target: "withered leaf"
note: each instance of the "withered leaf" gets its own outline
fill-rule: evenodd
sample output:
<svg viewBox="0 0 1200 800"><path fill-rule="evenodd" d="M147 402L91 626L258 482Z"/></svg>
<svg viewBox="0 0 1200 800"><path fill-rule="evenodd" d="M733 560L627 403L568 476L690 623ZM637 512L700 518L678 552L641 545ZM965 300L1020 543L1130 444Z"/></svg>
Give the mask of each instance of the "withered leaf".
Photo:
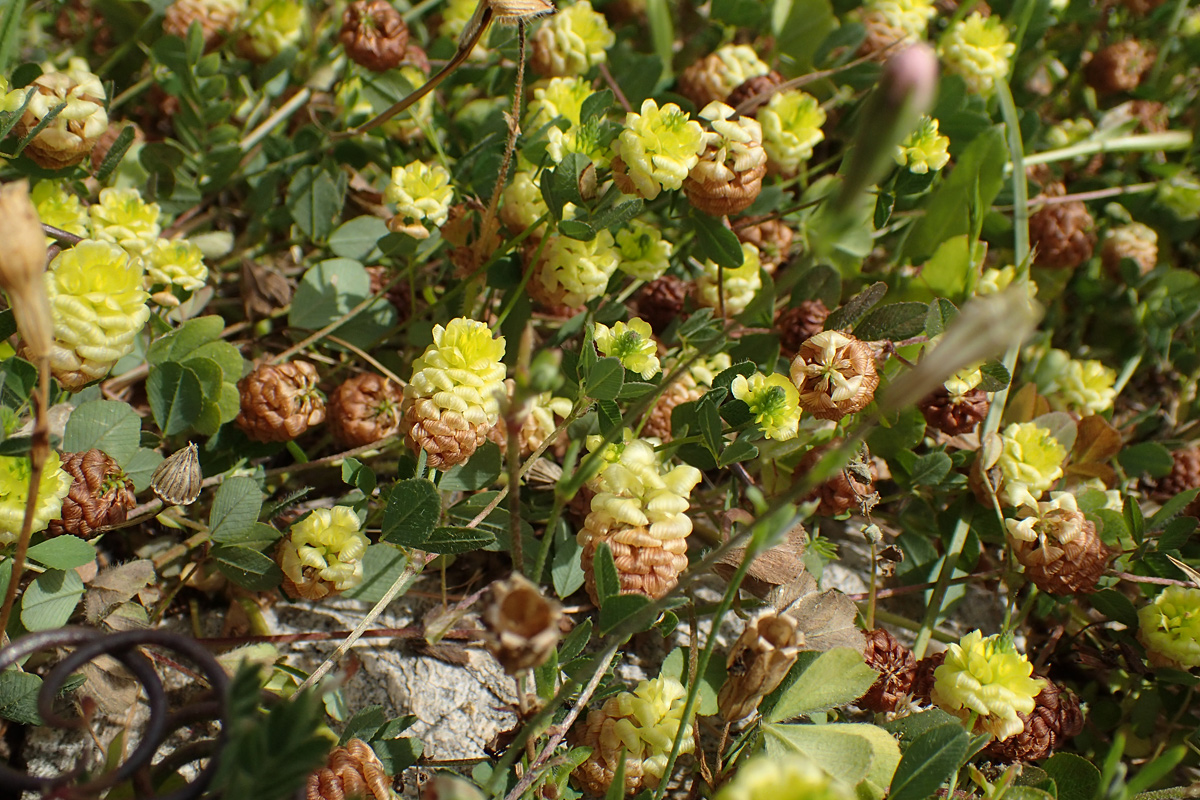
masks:
<svg viewBox="0 0 1200 800"><path fill-rule="evenodd" d="M785 602L783 606L777 605L782 611L798 620L800 630L804 635L803 650L824 651L839 647L849 647L861 653L865 647L865 638L856 623L858 610L854 602L841 592L833 589L820 593L815 577L805 571L786 593L772 600Z"/></svg>
<svg viewBox="0 0 1200 800"><path fill-rule="evenodd" d="M126 711L136 703L140 689L140 685L134 676L116 659L106 654L102 654L80 667L86 681L80 691L82 695L92 698L101 710L107 713L115 713Z"/></svg>
<svg viewBox="0 0 1200 800"><path fill-rule="evenodd" d="M746 573L742 587L764 600L775 588L795 583L804 571L803 555L807 544L807 533L801 524L788 531L784 542L756 556ZM714 566L714 571L726 581L730 580L745 557L746 548L735 548L724 554Z"/></svg>
<svg viewBox="0 0 1200 800"><path fill-rule="evenodd" d="M289 305L292 299L293 289L289 281L277 271L248 259L242 261L242 280L241 284L243 304L247 318L254 319L268 316L277 309Z"/></svg>
<svg viewBox="0 0 1200 800"><path fill-rule="evenodd" d="M152 561L143 559L115 566L100 572L90 584L84 602L86 620L92 624L98 624L124 603L130 600L143 588L151 583L156 577Z"/></svg>

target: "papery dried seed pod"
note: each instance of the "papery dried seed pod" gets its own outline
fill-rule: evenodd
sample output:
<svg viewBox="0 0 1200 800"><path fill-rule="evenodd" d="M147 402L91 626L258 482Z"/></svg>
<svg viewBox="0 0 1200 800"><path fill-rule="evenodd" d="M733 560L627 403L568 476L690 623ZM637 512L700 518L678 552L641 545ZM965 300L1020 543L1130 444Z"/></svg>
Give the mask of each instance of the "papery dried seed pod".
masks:
<svg viewBox="0 0 1200 800"><path fill-rule="evenodd" d="M856 702L859 706L878 713L893 712L899 703L912 692L913 682L917 672L917 661L909 649L897 641L891 633L884 629L867 630L864 656L865 664L881 674L863 697Z"/></svg>
<svg viewBox="0 0 1200 800"><path fill-rule="evenodd" d="M730 649L727 659L727 677L718 694L718 706L722 717L731 722L739 720L753 713L763 698L777 687L797 660L804 638L796 618L767 609L751 620Z"/></svg>
<svg viewBox="0 0 1200 800"><path fill-rule="evenodd" d="M953 394L943 386L923 400L919 407L928 425L951 436L969 433L986 417L990 404L986 392L979 389L973 389L963 394Z"/></svg>
<svg viewBox="0 0 1200 800"><path fill-rule="evenodd" d="M1062 686L1047 679L1046 686L1035 698L1036 706L1031 714L1017 713L1024 723L1023 731L1002 741L993 741L984 750L985 755L1007 762L1040 760L1048 757L1063 744L1081 732L1085 721L1085 716L1077 696Z"/></svg>
<svg viewBox="0 0 1200 800"><path fill-rule="evenodd" d="M1088 84L1098 92L1104 94L1131 91L1141 83L1142 77L1151 67L1154 61L1154 50L1146 47L1136 39L1130 39L1107 46L1093 55L1084 70Z"/></svg>
<svg viewBox="0 0 1200 800"><path fill-rule="evenodd" d="M634 301L638 316L647 321L657 334L661 335L673 321L685 317L683 310L685 301L689 292L689 283L675 275L667 274L645 284L635 296Z"/></svg>
<svg viewBox="0 0 1200 800"><path fill-rule="evenodd" d="M1035 247L1034 264L1040 267L1060 269L1074 269L1092 256L1094 246L1093 219L1084 204L1079 201L1048 203L1029 217L1030 243ZM1064 184L1054 183L1046 187L1042 195L1050 198L1066 196Z"/></svg>
<svg viewBox="0 0 1200 800"><path fill-rule="evenodd" d="M368 744L361 739L352 738L342 747L334 747L329 754L326 765L309 775L305 788L304 800L390 800L393 796L391 789L391 780L382 763Z"/></svg>
<svg viewBox="0 0 1200 800"><path fill-rule="evenodd" d="M70 534L86 539L96 535L103 528L120 524L126 520L128 511L136 505L133 485L115 461L101 450L92 449L85 452L65 454L60 467L74 478L68 494L63 500L60 519L51 521L47 529L47 536Z"/></svg>
<svg viewBox="0 0 1200 800"><path fill-rule="evenodd" d="M683 189L693 207L714 217L739 213L749 207L758 196L767 167L766 153L762 146L762 129L754 118L738 118L731 107L720 102L712 102L701 110L700 117L708 122L711 129L705 132L705 149L683 183Z"/></svg>
<svg viewBox="0 0 1200 800"><path fill-rule="evenodd" d="M775 322L779 334L782 354L789 359L794 358L804 342L822 331L830 311L820 299L804 300L798 305L783 309L777 314Z"/></svg>
<svg viewBox="0 0 1200 800"><path fill-rule="evenodd" d="M787 261L795 234L787 222L781 219L768 219L756 224L735 228L735 232L741 242L752 244L759 249L761 267L769 274L773 274L780 265Z"/></svg>
<svg viewBox="0 0 1200 800"><path fill-rule="evenodd" d="M276 365L262 364L238 382L241 406L235 422L251 439L263 442L285 442L296 438L325 419L325 401L317 388L318 372L311 363L299 360Z"/></svg>
<svg viewBox="0 0 1200 800"><path fill-rule="evenodd" d="M210 51L220 44L224 37L235 29L241 11L246 5L236 0L175 0L165 11L162 26L165 34L185 39L192 24L197 23L200 27L203 37L205 52Z"/></svg>
<svg viewBox="0 0 1200 800"><path fill-rule="evenodd" d="M359 447L391 436L399 431L402 419L401 408L403 390L390 379L371 373L364 373L352 377L343 382L329 397L327 412L330 433L336 441L348 447Z"/></svg>
<svg viewBox="0 0 1200 800"><path fill-rule="evenodd" d="M837 331L824 331L808 339L800 348L791 366L791 378L799 390L801 407L819 419L838 420L865 407L872 399L879 380L871 350L866 344L851 336Z"/></svg>
<svg viewBox="0 0 1200 800"><path fill-rule="evenodd" d="M404 59L409 39L409 30L399 11L387 0L354 0L345 10L339 38L348 57L356 63L375 72L383 72L398 67Z"/></svg>
<svg viewBox="0 0 1200 800"><path fill-rule="evenodd" d="M198 461L198 451L195 443L190 443L184 448L177 451L160 463L152 475L150 485L155 494L167 505L189 505L197 499L202 488L203 478Z"/></svg>
<svg viewBox="0 0 1200 800"><path fill-rule="evenodd" d="M487 634L485 641L487 648L509 674L539 666L547 660L554 651L561 635L560 622L562 618L561 606L554 600L546 597L533 583L519 574L514 574L509 579L493 584L490 599L481 617Z"/></svg>

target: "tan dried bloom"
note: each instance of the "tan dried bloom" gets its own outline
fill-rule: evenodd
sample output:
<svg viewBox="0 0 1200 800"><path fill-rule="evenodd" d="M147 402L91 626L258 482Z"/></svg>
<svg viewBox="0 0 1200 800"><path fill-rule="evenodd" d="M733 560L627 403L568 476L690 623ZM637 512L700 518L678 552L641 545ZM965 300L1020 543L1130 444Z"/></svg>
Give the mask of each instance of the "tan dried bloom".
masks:
<svg viewBox="0 0 1200 800"><path fill-rule="evenodd" d="M396 383L384 377L371 373L365 373L348 378L330 395L327 413L330 431L335 440L348 447L358 447L378 441L394 434L399 430L402 416L401 412L402 390Z"/></svg>
<svg viewBox="0 0 1200 800"><path fill-rule="evenodd" d="M15 129L17 137L23 137L32 132L56 106L65 103L66 107L29 142L23 152L42 168L57 170L78 164L89 156L97 140L108 128L105 93L100 78L91 72L85 59L75 56L69 60L67 70L60 71L48 64L43 66L43 74L34 80L30 87L14 91L22 96L33 88L33 96Z"/></svg>
<svg viewBox="0 0 1200 800"><path fill-rule="evenodd" d="M382 763L368 744L361 739L353 738L346 743L345 747L335 747L329 754L326 766L310 774L305 787L305 800L390 800L393 796L391 790L391 780Z"/></svg>
<svg viewBox="0 0 1200 800"><path fill-rule="evenodd" d="M1095 53L1084 69L1086 79L1089 85L1101 94L1109 94L1132 91L1138 87L1144 74L1152 67L1155 59L1154 49L1146 47L1136 39L1130 39L1110 45Z"/></svg>
<svg viewBox="0 0 1200 800"><path fill-rule="evenodd" d="M409 30L399 11L387 0L355 0L345 10L339 37L348 57L356 63L376 72L383 72L398 67L404 60L409 38Z"/></svg>
<svg viewBox="0 0 1200 800"><path fill-rule="evenodd" d="M1141 223L1135 222L1110 229L1104 240L1101 252L1102 263L1108 273L1115 277L1119 275L1120 260L1127 258L1135 262L1141 275L1146 275L1156 267L1158 256L1158 243L1157 234L1154 229Z"/></svg>
<svg viewBox="0 0 1200 800"><path fill-rule="evenodd" d="M879 673L879 677L865 695L856 702L860 707L879 713L893 712L911 692L917 669L917 662L912 652L898 641L889 631L881 628L866 632L866 648L864 652L865 664Z"/></svg>
<svg viewBox="0 0 1200 800"><path fill-rule="evenodd" d="M239 381L240 410L235 422L252 440L264 442L285 442L300 436L310 427L322 423L326 417L324 399L317 388L318 374L313 364L303 361L294 361L277 365L263 364Z"/></svg>
<svg viewBox="0 0 1200 800"><path fill-rule="evenodd" d="M185 39L192 24L198 24L202 32L205 50L210 51L218 45L226 35L235 29L239 16L245 11L246 3L242 0L175 0L165 11L162 26L165 34Z"/></svg>
<svg viewBox="0 0 1200 800"><path fill-rule="evenodd" d="M791 366L791 378L799 390L801 407L819 419L838 420L865 407L872 399L879 382L872 353L865 343L838 331L824 331L811 338L802 345Z"/></svg>
<svg viewBox="0 0 1200 800"><path fill-rule="evenodd" d="M753 48L747 45L730 44L721 47L711 54L695 62L684 70L678 81L678 91L694 103L697 108L702 108L714 101L722 102L739 86L750 79L766 75L770 72L769 66L759 58Z"/></svg>
<svg viewBox="0 0 1200 800"><path fill-rule="evenodd" d="M804 637L795 618L767 609L750 621L730 650L727 659L727 677L718 694L718 705L722 717L728 721L737 721L754 712L762 698L777 687L797 660Z"/></svg>
<svg viewBox="0 0 1200 800"><path fill-rule="evenodd" d="M1014 556L1025 568L1025 575L1041 590L1054 595L1062 595L1092 592L1105 569L1111 554L1098 535L1094 524L1080 512L1074 495L1066 492L1052 492L1050 502L1038 502L1036 509L1026 504L1020 507L1017 518L1005 520Z"/></svg>
<svg viewBox="0 0 1200 800"><path fill-rule="evenodd" d="M735 118L734 108L714 100L700 112L700 117L708 122L711 129L705 132L705 150L692 168L683 184L684 192L693 206L702 212L715 216L735 214L748 208L758 198L767 166L766 153L762 145L762 130L758 122L750 117Z"/></svg>
<svg viewBox="0 0 1200 800"><path fill-rule="evenodd" d="M952 436L960 435L971 432L986 416L991 404L985 391L973 389L961 394L952 393L943 386L923 400L919 407L928 425Z"/></svg>
<svg viewBox="0 0 1200 800"><path fill-rule="evenodd" d="M1083 202L1073 201L1047 204L1028 217L1030 240L1035 249L1034 264L1040 267L1063 269L1074 269L1089 259L1093 254L1094 240L1092 233L1094 221ZM1044 189L1043 195L1047 197L1060 197L1066 194L1064 184L1054 183Z"/></svg>
<svg viewBox="0 0 1200 800"><path fill-rule="evenodd" d="M74 479L67 495L63 500L60 518L51 521L47 529L47 536L70 534L86 539L96 535L104 527L120 524L126 520L128 511L136 505L133 485L115 461L101 450L92 449L85 452L65 454L60 467Z"/></svg>
<svg viewBox="0 0 1200 800"><path fill-rule="evenodd" d="M515 574L507 580L493 584L491 600L481 616L488 636L485 640L487 648L509 674L539 666L546 661L555 650L560 637L561 606L555 601L546 597L534 584L520 574Z"/></svg>
<svg viewBox="0 0 1200 800"><path fill-rule="evenodd" d="M769 274L773 274L780 265L787 261L795 235L789 224L781 219L769 219L753 225L737 227L735 232L741 242L754 245L759 251L761 267ZM802 337L801 341L820 330L819 327ZM821 304L817 301L806 301Z"/></svg>
<svg viewBox="0 0 1200 800"><path fill-rule="evenodd" d="M831 312L820 299L804 300L798 305L783 309L776 315L775 324L780 336L781 352L788 359L793 359L802 345L810 338L823 330L825 321Z"/></svg>
<svg viewBox="0 0 1200 800"><path fill-rule="evenodd" d="M1008 762L1041 760L1050 756L1068 740L1079 734L1083 728L1085 716L1078 697L1067 689L1048 680L1045 687L1035 698L1035 709L1029 713L1018 712L1017 716L1023 721L1024 727L1021 732L1005 740L991 742L984 752L988 756Z"/></svg>

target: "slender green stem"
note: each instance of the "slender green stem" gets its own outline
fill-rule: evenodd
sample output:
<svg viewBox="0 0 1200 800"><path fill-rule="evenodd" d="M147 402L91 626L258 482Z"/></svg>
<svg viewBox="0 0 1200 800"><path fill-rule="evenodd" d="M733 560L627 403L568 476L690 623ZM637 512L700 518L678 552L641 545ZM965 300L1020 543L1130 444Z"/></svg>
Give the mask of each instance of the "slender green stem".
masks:
<svg viewBox="0 0 1200 800"><path fill-rule="evenodd" d="M1024 158L1025 166L1050 163L1103 153L1122 152L1145 152L1185 150L1191 147L1193 139L1191 131L1167 131L1162 133L1140 134L1102 139L1092 139L1063 148L1033 154Z"/></svg>
<svg viewBox="0 0 1200 800"><path fill-rule="evenodd" d="M958 521L944 556L938 580L927 605L924 617L913 648L913 654L918 659L923 657L942 608L949 584L963 550L969 531L969 515Z"/></svg>

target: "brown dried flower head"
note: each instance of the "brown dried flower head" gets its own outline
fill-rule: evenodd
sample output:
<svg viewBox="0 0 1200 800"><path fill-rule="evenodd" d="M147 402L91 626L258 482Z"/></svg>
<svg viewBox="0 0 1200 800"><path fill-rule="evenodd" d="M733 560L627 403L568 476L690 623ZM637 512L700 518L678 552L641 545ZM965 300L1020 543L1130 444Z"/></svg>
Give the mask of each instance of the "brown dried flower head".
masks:
<svg viewBox="0 0 1200 800"><path fill-rule="evenodd" d="M1009 519L1005 521L1015 558L1025 567L1025 575L1042 591L1055 595L1063 595L1092 592L1105 570L1111 554L1098 535L1094 523L1088 520L1078 508L1074 496L1068 493L1057 493L1050 502L1039 502L1037 511L1022 506L1023 519Z"/></svg>
<svg viewBox="0 0 1200 800"><path fill-rule="evenodd" d="M1102 94L1108 94L1131 91L1137 88L1141 82L1143 76L1153 65L1155 55L1153 49L1146 47L1136 39L1130 39L1110 45L1095 53L1085 68L1085 76L1089 85Z"/></svg>
<svg viewBox="0 0 1200 800"><path fill-rule="evenodd" d="M784 81L782 76L777 70L772 70L767 74L749 78L733 89L725 100L726 104L738 110L742 104L753 98L763 98L756 102L754 107L747 109L746 113L753 116L761 105L766 103L769 99L768 93L780 86Z"/></svg>
<svg viewBox="0 0 1200 800"><path fill-rule="evenodd" d="M1062 686L1046 679L1045 687L1035 698L1035 708L1031 714L1016 712L1024 723L1024 729L1019 733L1002 741L994 741L983 751L987 755L1007 762L1040 760L1048 757L1063 744L1081 732L1086 719L1077 696Z"/></svg>
<svg viewBox="0 0 1200 800"><path fill-rule="evenodd" d="M777 687L797 660L804 637L798 628L799 622L793 617L768 609L750 621L730 650L727 659L727 677L718 694L718 705L722 717L728 721L737 721L754 712L762 698Z"/></svg>
<svg viewBox="0 0 1200 800"><path fill-rule="evenodd" d="M509 579L495 583L492 588L492 596L482 616L487 635L486 646L509 674L539 666L546 661L555 650L560 637L561 606L555 601L546 597L534 584L519 574L515 574Z"/></svg>
<svg viewBox="0 0 1200 800"><path fill-rule="evenodd" d="M776 315L776 328L780 336L781 351L787 358L794 358L802 345L809 339L822 331L830 311L820 299L804 300L798 305L783 309Z"/></svg>
<svg viewBox="0 0 1200 800"><path fill-rule="evenodd" d="M767 168L767 157L762 145L762 130L758 122L751 117L737 118L733 108L716 100L700 111L700 117L708 121L710 129L705 133L706 148L683 182L683 189L691 205L706 214L721 216L739 213L749 207L758 197Z"/></svg>
<svg viewBox="0 0 1200 800"><path fill-rule="evenodd" d="M381 440L398 432L402 421L401 404L403 397L402 389L390 379L370 372L348 378L330 395L327 412L330 433L335 440L348 447L357 447Z"/></svg>
<svg viewBox="0 0 1200 800"><path fill-rule="evenodd" d="M1090 258L1094 249L1093 220L1084 203L1073 200L1068 202L1048 203L1029 217L1030 242L1035 246L1034 264L1040 267L1062 269L1074 269ZM1052 183L1044 189L1043 196L1052 198L1065 196L1065 186L1060 183Z"/></svg>
<svg viewBox="0 0 1200 800"><path fill-rule="evenodd" d="M634 300L637 311L637 316L647 321L656 333L661 335L675 319L684 317L683 308L690 288L688 282L672 274L666 274L642 286Z"/></svg>
<svg viewBox="0 0 1200 800"><path fill-rule="evenodd" d="M917 662L911 686L911 694L913 698L927 705L931 703L931 694L934 684L934 671L945 662L946 652L942 651L922 658Z"/></svg>
<svg viewBox="0 0 1200 800"><path fill-rule="evenodd" d="M865 407L872 399L879 380L870 348L863 342L839 331L823 331L808 339L800 348L791 366L790 375L800 394L800 407L819 419L838 420Z"/></svg>
<svg viewBox="0 0 1200 800"><path fill-rule="evenodd" d="M316 369L312 364L304 361L295 361L277 365L262 364L238 383L241 399L241 409L235 421L250 439L263 442L282 442L289 441L304 433L309 427L319 424L325 420L325 402L317 388L318 376Z"/></svg>
<svg viewBox="0 0 1200 800"><path fill-rule="evenodd" d="M879 713L891 712L910 694L917 669L917 662L911 651L895 639L891 633L884 629L877 629L866 632L865 663L881 675L857 704L861 707Z"/></svg>
<svg viewBox="0 0 1200 800"><path fill-rule="evenodd" d="M735 233L740 241L755 245L759 251L761 267L769 274L773 274L779 266L786 262L795 236L794 232L787 222L781 219L769 219L753 225L736 228ZM819 332L819 328L812 333Z"/></svg>
<svg viewBox="0 0 1200 800"><path fill-rule="evenodd" d="M335 747L329 754L326 766L310 774L305 787L305 800L391 800L391 780L382 763L368 744L361 739L353 738L346 743L345 747Z"/></svg>
<svg viewBox="0 0 1200 800"><path fill-rule="evenodd" d="M401 15L388 0L353 0L344 13L339 38L348 57L356 63L375 72L383 72L398 67L404 59L409 39L408 28Z"/></svg>
<svg viewBox="0 0 1200 800"><path fill-rule="evenodd" d="M70 534L86 539L95 535L103 528L124 522L130 509L136 505L133 485L115 461L101 450L92 449L85 452L64 454L60 467L74 478L67 497L63 501L60 519L51 521L47 529L47 536Z"/></svg>
<svg viewBox="0 0 1200 800"><path fill-rule="evenodd" d="M205 52L210 51L217 47L228 33L235 29L242 5L232 0L176 0L166 9L163 20L163 33L186 40L190 28L193 23L199 24L203 37Z"/></svg>
<svg viewBox="0 0 1200 800"><path fill-rule="evenodd" d="M923 400L919 407L928 425L951 436L955 436L969 433L986 417L990 404L986 392L979 389L973 389L961 394L953 394L943 386Z"/></svg>
<svg viewBox="0 0 1200 800"><path fill-rule="evenodd" d="M1194 446L1173 451L1173 464L1171 472L1165 477L1152 482L1147 487L1151 497L1160 503L1165 502L1181 492L1200 487L1200 446Z"/></svg>
<svg viewBox="0 0 1200 800"><path fill-rule="evenodd" d="M817 498L820 502L815 511L818 516L835 516L859 508L875 494L873 482L878 476L878 471L872 459L868 457L858 458L803 497L806 502ZM814 467L829 450L840 445L840 440L835 440L826 445L811 449L798 464L795 474L803 475Z"/></svg>

